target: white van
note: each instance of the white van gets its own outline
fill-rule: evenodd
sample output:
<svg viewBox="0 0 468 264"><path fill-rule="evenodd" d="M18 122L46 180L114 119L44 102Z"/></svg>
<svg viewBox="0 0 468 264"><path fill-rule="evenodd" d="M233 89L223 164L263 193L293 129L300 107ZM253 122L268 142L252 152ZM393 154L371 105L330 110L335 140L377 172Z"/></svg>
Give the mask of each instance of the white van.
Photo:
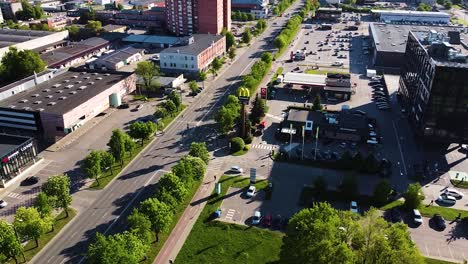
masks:
<svg viewBox="0 0 468 264"><path fill-rule="evenodd" d="M367 140L367 143L371 145L375 145L379 143L375 140Z"/></svg>

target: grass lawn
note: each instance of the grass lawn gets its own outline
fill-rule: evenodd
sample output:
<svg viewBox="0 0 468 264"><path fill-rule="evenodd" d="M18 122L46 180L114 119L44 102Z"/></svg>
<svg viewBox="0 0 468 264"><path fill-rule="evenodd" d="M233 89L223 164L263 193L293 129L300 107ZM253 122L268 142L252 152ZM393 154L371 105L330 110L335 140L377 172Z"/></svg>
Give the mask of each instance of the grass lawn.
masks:
<svg viewBox="0 0 468 264"><path fill-rule="evenodd" d="M425 258L425 262L428 264L455 264L455 263L447 261L439 260L437 259Z"/></svg>
<svg viewBox="0 0 468 264"><path fill-rule="evenodd" d="M308 69L310 70L305 70L305 73L310 74L326 75L328 73L350 73L347 71L343 71L327 70L316 70Z"/></svg>
<svg viewBox="0 0 468 264"><path fill-rule="evenodd" d="M44 234L39 240L39 245L37 248L34 240L28 241L24 248L24 255L26 259L26 262L30 261L38 252L42 250L46 245L54 236L60 232L63 227L75 217L76 213L72 208L69 208L69 217L65 219L65 212L62 212L55 217L55 227L54 231ZM18 256L18 262L22 262L23 259L22 256ZM15 260L11 260L7 263L11 264L15 263Z"/></svg>
<svg viewBox="0 0 468 264"><path fill-rule="evenodd" d="M462 188L467 188L468 190L468 182L466 181L462 181L464 182L456 180L451 180L451 182L455 187Z"/></svg>
<svg viewBox="0 0 468 264"><path fill-rule="evenodd" d="M283 67L279 67L276 71L274 75L272 77L271 81L274 82L275 82L278 76L283 73L284 68Z"/></svg>
<svg viewBox="0 0 468 264"><path fill-rule="evenodd" d="M402 206L404 202L403 200L396 200L386 205L381 207L380 210L390 210L390 209Z"/></svg>
<svg viewBox="0 0 468 264"><path fill-rule="evenodd" d="M421 204L419 208L418 208L420 212L423 216L429 217L433 217L434 214L440 214L444 219L449 221L454 220L457 218L459 213L461 213L461 217L464 218L464 217L468 217L468 211L459 210L451 208L444 207L438 206L433 206L429 205ZM404 202L401 200L396 200L380 208L382 210L389 210L393 208L401 207L402 206Z"/></svg>
<svg viewBox="0 0 468 264"><path fill-rule="evenodd" d="M159 234L159 242L151 245L148 253L147 254L147 259L139 263L152 264L167 239L187 207L198 189L202 181L199 181L194 183L192 187L186 197L185 201L178 206L175 210L176 212L172 223L169 228L167 232Z"/></svg>
<svg viewBox="0 0 468 264"><path fill-rule="evenodd" d="M464 19L452 18L451 21L453 23L459 25L457 24L462 24L466 26L468 26L468 21L462 20Z"/></svg>
<svg viewBox="0 0 468 264"><path fill-rule="evenodd" d="M452 5L452 8L455 9L461 9L463 8L459 5Z"/></svg>
<svg viewBox="0 0 468 264"><path fill-rule="evenodd" d="M144 142L143 146L137 141L136 147L131 156L126 158L122 167L121 167L119 163L114 163L112 166L112 174L110 170L103 175L99 179L99 185L96 181L91 184L90 189L100 190L104 188L133 160L153 139L151 139ZM165 128L175 119L186 106L182 105L181 109L176 113L174 115L163 118L158 122L163 122Z"/></svg>
<svg viewBox="0 0 468 264"><path fill-rule="evenodd" d="M249 148L243 148L243 149L238 151L231 154L233 156L241 156L245 154L249 151Z"/></svg>
<svg viewBox="0 0 468 264"><path fill-rule="evenodd" d="M222 202L225 194L230 186L241 187L246 187L249 183L249 179L238 176L236 177L224 176L219 180L222 184L222 189L221 196L211 196L175 261L177 263L205 264L212 263L220 264L225 263L270 263L278 260L282 239L281 233L258 228L225 223L218 221L210 221L212 213L217 210ZM261 188L269 183L265 180L256 182L257 188Z"/></svg>

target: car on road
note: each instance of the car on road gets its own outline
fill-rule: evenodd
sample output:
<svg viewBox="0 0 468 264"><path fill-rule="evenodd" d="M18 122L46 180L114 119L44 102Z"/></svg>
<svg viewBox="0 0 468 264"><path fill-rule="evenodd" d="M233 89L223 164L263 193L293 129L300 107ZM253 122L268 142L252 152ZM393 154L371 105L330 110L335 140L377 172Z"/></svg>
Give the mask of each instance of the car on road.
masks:
<svg viewBox="0 0 468 264"><path fill-rule="evenodd" d="M370 81L369 84L369 85L373 86L372 85L382 84L382 82L380 81Z"/></svg>
<svg viewBox="0 0 468 264"><path fill-rule="evenodd" d="M413 212L413 220L415 224L419 225L423 223L423 219L421 214L418 209L414 209Z"/></svg>
<svg viewBox="0 0 468 264"><path fill-rule="evenodd" d="M381 81L382 77L380 76L373 76L375 77L371 77L371 81Z"/></svg>
<svg viewBox="0 0 468 264"><path fill-rule="evenodd" d="M243 169L238 166L232 166L230 169L230 171L236 173L243 174Z"/></svg>
<svg viewBox="0 0 468 264"><path fill-rule="evenodd" d="M341 58L345 59L348 57L345 55L339 55L338 58Z"/></svg>
<svg viewBox="0 0 468 264"><path fill-rule="evenodd" d="M296 67L292 70L295 71L299 71L301 69L298 67Z"/></svg>
<svg viewBox="0 0 468 264"><path fill-rule="evenodd" d="M143 108L143 104L139 104L135 109L135 111L138 111L142 109Z"/></svg>
<svg viewBox="0 0 468 264"><path fill-rule="evenodd" d="M448 188L443 191L443 193L451 196L457 199L460 199L464 197L464 194L460 191L454 189Z"/></svg>
<svg viewBox="0 0 468 264"><path fill-rule="evenodd" d="M433 218L432 218L435 228L437 228L439 230L445 230L446 226L445 219L439 214L434 214Z"/></svg>
<svg viewBox="0 0 468 264"><path fill-rule="evenodd" d="M268 214L263 218L263 226L268 228L271 227L272 223L272 216Z"/></svg>
<svg viewBox="0 0 468 264"><path fill-rule="evenodd" d="M454 205L456 202L456 198L445 193L443 193L439 195L437 199L438 202L443 203L449 205Z"/></svg>
<svg viewBox="0 0 468 264"><path fill-rule="evenodd" d="M255 211L253 216L252 219L252 225L258 225L260 223L261 219L261 215L260 211Z"/></svg>
<svg viewBox="0 0 468 264"><path fill-rule="evenodd" d="M305 44L309 44L309 41L305 41Z"/></svg>
<svg viewBox="0 0 468 264"><path fill-rule="evenodd" d="M333 66L342 66L345 64L341 61L336 61L331 64Z"/></svg>
<svg viewBox="0 0 468 264"><path fill-rule="evenodd" d="M253 197L255 195L256 191L256 187L252 185L247 189L246 196L249 197Z"/></svg>
<svg viewBox="0 0 468 264"><path fill-rule="evenodd" d="M130 107L128 103L123 103L117 108L122 109L128 109Z"/></svg>
<svg viewBox="0 0 468 264"><path fill-rule="evenodd" d="M358 209L357 202L355 201L351 201L350 206L350 210L351 212L358 213Z"/></svg>
<svg viewBox="0 0 468 264"><path fill-rule="evenodd" d="M8 204L6 201L2 200L0 200L0 208L5 208Z"/></svg>
<svg viewBox="0 0 468 264"><path fill-rule="evenodd" d="M36 176L30 176L23 180L20 184L22 186L26 186L33 185L39 182L39 178Z"/></svg>

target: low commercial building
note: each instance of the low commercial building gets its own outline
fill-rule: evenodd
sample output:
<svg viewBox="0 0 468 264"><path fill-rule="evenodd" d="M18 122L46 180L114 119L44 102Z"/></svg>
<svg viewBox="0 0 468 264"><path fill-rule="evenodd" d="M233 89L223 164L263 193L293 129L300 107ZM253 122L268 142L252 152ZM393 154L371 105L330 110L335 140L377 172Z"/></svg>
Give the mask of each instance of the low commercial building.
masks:
<svg viewBox="0 0 468 264"><path fill-rule="evenodd" d="M437 32L446 33L450 31L455 31L460 32L460 35L466 39L468 39L468 31L461 27L448 26L410 25L375 23L370 23L369 28L370 44L371 62L373 67L380 70L384 70L387 72L398 72L404 60L405 49L407 45L408 35L410 31L428 31L432 29L436 30Z"/></svg>
<svg viewBox="0 0 468 264"><path fill-rule="evenodd" d="M327 20L334 21L338 20L341 16L342 12L342 9L340 8L335 8L323 7L319 7L315 13L315 18L319 20Z"/></svg>
<svg viewBox="0 0 468 264"><path fill-rule="evenodd" d="M326 80L326 85L323 89L323 94L327 100L349 100L353 92L352 87L350 76L349 74L332 74L328 73Z"/></svg>
<svg viewBox="0 0 468 264"><path fill-rule="evenodd" d="M308 88L321 88L325 87L326 83L326 75L309 74L303 73L299 73L289 72L284 75L283 83L285 83L288 87L293 88L295 84L296 85L300 85L301 87Z"/></svg>
<svg viewBox="0 0 468 264"><path fill-rule="evenodd" d="M119 25L109 24L105 26L103 26L103 31L108 32L112 32L125 33L127 29L127 26L123 25Z"/></svg>
<svg viewBox="0 0 468 264"><path fill-rule="evenodd" d="M121 49L108 54L103 55L93 61L87 65L90 69L116 70L117 70L124 66L139 62L142 58L143 49L136 49L132 47L127 47L122 49Z"/></svg>
<svg viewBox="0 0 468 264"><path fill-rule="evenodd" d="M24 30L8 29L0 29L0 60L8 51L10 46L15 47L20 50L27 49L31 50L38 49L44 49L57 43L64 41L69 36L68 31L64 30L59 32L41 31Z"/></svg>
<svg viewBox="0 0 468 264"><path fill-rule="evenodd" d="M103 72L75 69L71 68L70 70L57 75L48 81L41 83L33 88L0 101L0 128L4 131L13 130L16 134L20 133L30 135L49 142L54 142L74 131L110 106L119 106L122 99L135 90L136 77L133 73L121 72Z"/></svg>
<svg viewBox="0 0 468 264"><path fill-rule="evenodd" d="M6 134L0 134L0 188L4 188L7 182L19 174L24 167L35 162L35 158L38 153L36 143L32 138Z"/></svg>
<svg viewBox="0 0 468 264"><path fill-rule="evenodd" d="M2 87L0 87L0 101L19 93L33 88L37 85L43 82L47 81L53 77L56 70L45 70L44 72L38 73L15 82Z"/></svg>
<svg viewBox="0 0 468 264"><path fill-rule="evenodd" d="M226 44L225 37L221 35L203 34L195 34L189 38L188 45L168 48L161 51L160 56L160 66L162 71L166 73L188 73L195 74L200 71L206 70L214 59L214 58L222 56L226 51Z"/></svg>
<svg viewBox="0 0 468 264"><path fill-rule="evenodd" d="M264 19L268 18L269 10L268 8L264 7L265 8L255 9L250 10L250 13L254 15L255 19Z"/></svg>
<svg viewBox="0 0 468 264"><path fill-rule="evenodd" d="M467 110L468 94L467 78L468 74L468 46L458 31L450 31L444 34L433 29L428 31L411 31L408 36L407 46L401 71L399 86L399 92L409 117L409 123L413 126L416 136L432 141L447 143L468 143L468 114Z"/></svg>
<svg viewBox="0 0 468 264"><path fill-rule="evenodd" d="M74 17L58 16L59 17L54 17L45 19L40 22L48 25L49 29L57 30L61 30L65 29L65 27L72 25L75 20L76 22L79 18Z"/></svg>
<svg viewBox="0 0 468 264"><path fill-rule="evenodd" d="M166 77L168 76L154 77L152 80L152 84L156 84L157 83L161 89L164 89L164 94L168 94L175 90L176 89L180 88L186 81L183 74L180 75L176 77ZM137 84L136 84L138 88L142 88L144 85L144 81L141 77L137 77Z"/></svg>
<svg viewBox="0 0 468 264"><path fill-rule="evenodd" d="M370 10L374 16L377 17L380 22L391 23L400 23L405 24L416 23L425 24L423 23L436 24L442 24L447 25L450 21L450 16L448 13L438 12L413 11L403 10L374 10Z"/></svg>

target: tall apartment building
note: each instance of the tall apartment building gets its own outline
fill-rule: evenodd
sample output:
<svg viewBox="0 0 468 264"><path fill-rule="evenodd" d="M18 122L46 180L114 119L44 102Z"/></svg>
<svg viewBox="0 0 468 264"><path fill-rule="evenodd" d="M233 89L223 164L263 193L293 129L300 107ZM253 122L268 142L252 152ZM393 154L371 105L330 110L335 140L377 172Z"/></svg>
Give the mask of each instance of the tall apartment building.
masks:
<svg viewBox="0 0 468 264"><path fill-rule="evenodd" d="M22 6L21 2L0 2L0 7L2 14L3 12L3 17L5 20L10 19L15 19L15 13L22 10Z"/></svg>
<svg viewBox="0 0 468 264"><path fill-rule="evenodd" d="M196 33L202 33L219 34L222 30L223 27L230 29L230 14L231 12L229 0L166 0L166 19L168 30L177 35L190 35Z"/></svg>
<svg viewBox="0 0 468 264"><path fill-rule="evenodd" d="M468 85L468 52L467 45L463 41L468 38L468 34L457 31L451 31L443 33L433 30L429 31L413 31L409 33L399 84L399 90L404 104L407 108L410 121L417 135L423 137L428 140L446 143L468 143Z"/></svg>

